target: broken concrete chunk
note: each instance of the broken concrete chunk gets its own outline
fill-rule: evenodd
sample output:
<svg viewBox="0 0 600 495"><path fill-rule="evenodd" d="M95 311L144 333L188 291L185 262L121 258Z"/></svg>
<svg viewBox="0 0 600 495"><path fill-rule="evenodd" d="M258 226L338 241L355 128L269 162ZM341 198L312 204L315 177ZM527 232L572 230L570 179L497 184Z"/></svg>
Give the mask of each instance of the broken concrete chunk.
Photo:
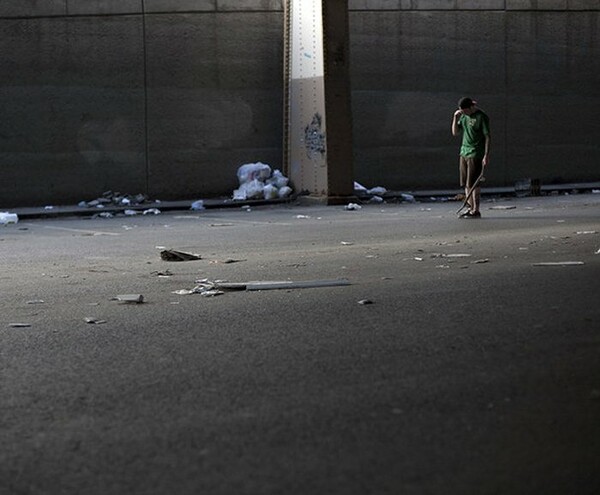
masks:
<svg viewBox="0 0 600 495"><path fill-rule="evenodd" d="M181 251L171 249L167 249L160 252L162 260L176 262L184 261L201 260L201 255L197 254Z"/></svg>

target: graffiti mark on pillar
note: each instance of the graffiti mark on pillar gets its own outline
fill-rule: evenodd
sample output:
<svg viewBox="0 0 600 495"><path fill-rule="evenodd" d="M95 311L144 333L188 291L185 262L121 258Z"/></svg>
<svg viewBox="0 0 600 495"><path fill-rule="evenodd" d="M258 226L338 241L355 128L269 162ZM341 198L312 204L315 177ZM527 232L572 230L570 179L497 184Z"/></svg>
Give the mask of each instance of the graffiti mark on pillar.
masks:
<svg viewBox="0 0 600 495"><path fill-rule="evenodd" d="M323 157L325 153L325 135L322 131L322 118L319 113L315 113L310 124L305 127L305 144L308 158L312 159L318 156Z"/></svg>

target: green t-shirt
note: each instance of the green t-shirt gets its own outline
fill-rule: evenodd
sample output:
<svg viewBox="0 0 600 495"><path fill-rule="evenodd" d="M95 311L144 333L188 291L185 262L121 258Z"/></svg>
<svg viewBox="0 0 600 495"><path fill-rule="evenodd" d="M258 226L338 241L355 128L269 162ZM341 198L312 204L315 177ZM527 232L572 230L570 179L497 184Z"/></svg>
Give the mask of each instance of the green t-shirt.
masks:
<svg viewBox="0 0 600 495"><path fill-rule="evenodd" d="M458 126L463 130L462 143L460 151L460 155L469 158L483 158L485 154L485 137L490 134L490 130L489 117L482 111L478 109L470 116L463 114L458 121Z"/></svg>

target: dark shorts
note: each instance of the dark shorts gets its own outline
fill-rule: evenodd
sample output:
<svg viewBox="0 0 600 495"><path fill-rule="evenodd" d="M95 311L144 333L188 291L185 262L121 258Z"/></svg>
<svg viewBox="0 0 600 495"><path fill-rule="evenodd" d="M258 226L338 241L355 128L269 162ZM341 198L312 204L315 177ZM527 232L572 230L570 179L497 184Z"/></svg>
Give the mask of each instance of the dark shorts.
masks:
<svg viewBox="0 0 600 495"><path fill-rule="evenodd" d="M468 158L460 156L459 168L460 176L460 185L464 187L471 188L477 179L481 174L483 169L482 158Z"/></svg>

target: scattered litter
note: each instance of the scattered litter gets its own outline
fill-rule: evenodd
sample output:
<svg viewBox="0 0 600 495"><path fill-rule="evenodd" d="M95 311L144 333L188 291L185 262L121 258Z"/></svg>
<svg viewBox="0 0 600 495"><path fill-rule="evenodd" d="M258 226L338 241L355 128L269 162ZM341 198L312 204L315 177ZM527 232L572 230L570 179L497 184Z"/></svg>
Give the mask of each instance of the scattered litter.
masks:
<svg viewBox="0 0 600 495"><path fill-rule="evenodd" d="M358 303L360 305L367 305L374 304L374 302L372 300L368 299L362 299L364 300L359 300Z"/></svg>
<svg viewBox="0 0 600 495"><path fill-rule="evenodd" d="M369 203L378 204L380 204L384 202L384 200L381 196L375 195L369 199Z"/></svg>
<svg viewBox="0 0 600 495"><path fill-rule="evenodd" d="M186 252L169 249L161 251L160 255L163 260L175 262L186 261L200 260L201 256L197 254Z"/></svg>
<svg viewBox="0 0 600 495"><path fill-rule="evenodd" d="M579 235L596 234L599 232L595 231L577 231L576 234Z"/></svg>
<svg viewBox="0 0 600 495"><path fill-rule="evenodd" d="M423 258L419 257L414 257L415 262L416 261L421 261L419 262L423 261Z"/></svg>
<svg viewBox="0 0 600 495"><path fill-rule="evenodd" d="M401 193L401 196L403 200L407 202L414 203L416 202L414 195L406 193Z"/></svg>
<svg viewBox="0 0 600 495"><path fill-rule="evenodd" d="M596 255L600 254L600 247L595 253Z"/></svg>
<svg viewBox="0 0 600 495"><path fill-rule="evenodd" d="M509 210L516 209L516 206L512 205L500 205L496 206L492 206L488 208L491 210Z"/></svg>
<svg viewBox="0 0 600 495"><path fill-rule="evenodd" d="M580 261L563 261L559 262L545 262L533 263L533 266L573 266L584 265L584 262Z"/></svg>
<svg viewBox="0 0 600 495"><path fill-rule="evenodd" d="M136 195L124 195L118 192L106 191L99 198L89 201L82 201L78 203L78 206L84 208L86 207L91 208L101 208L112 205L115 206L120 206L141 205L147 203L161 203L157 200L149 201L147 196L141 193Z"/></svg>
<svg viewBox="0 0 600 495"><path fill-rule="evenodd" d="M112 213L108 212L103 212L93 216L95 217L93 218L113 218L114 216Z"/></svg>
<svg viewBox="0 0 600 495"><path fill-rule="evenodd" d="M480 259L470 262L473 264L480 264L487 263L491 260L487 259Z"/></svg>
<svg viewBox="0 0 600 495"><path fill-rule="evenodd" d="M451 267L448 265L436 265L436 268L443 269L448 269Z"/></svg>
<svg viewBox="0 0 600 495"><path fill-rule="evenodd" d="M98 319L93 317L85 317L84 320L86 323L91 324L95 324L99 325L100 324L104 324L108 322L105 320Z"/></svg>
<svg viewBox="0 0 600 495"><path fill-rule="evenodd" d="M211 260L210 263L215 264L229 264L247 261L246 259L238 259L226 258L228 259L218 260Z"/></svg>
<svg viewBox="0 0 600 495"><path fill-rule="evenodd" d="M367 194L381 196L387 193L387 189L383 187L379 186L366 190Z"/></svg>
<svg viewBox="0 0 600 495"><path fill-rule="evenodd" d="M144 298L143 295L139 294L126 294L122 295L118 295L111 299L116 300L120 302L127 303L140 304L144 302Z"/></svg>
<svg viewBox="0 0 600 495"><path fill-rule="evenodd" d="M225 227L231 226L235 225L232 223L219 223L217 224L210 224L210 227Z"/></svg>
<svg viewBox="0 0 600 495"><path fill-rule="evenodd" d="M307 215L296 215L296 217L294 218L301 219L310 219L311 217Z"/></svg>
<svg viewBox="0 0 600 495"><path fill-rule="evenodd" d="M592 192L594 194L600 194L600 190L598 189L593 189Z"/></svg>
<svg viewBox="0 0 600 495"><path fill-rule="evenodd" d="M203 200L197 200L192 203L190 209L196 211L200 211L205 210L205 208Z"/></svg>
<svg viewBox="0 0 600 495"><path fill-rule="evenodd" d="M333 279L331 280L320 280L298 281L253 281L241 283L217 282L214 283L214 287L218 289L229 290L244 290L248 291L265 290L285 289L304 288L315 288L324 287L343 286L350 285L350 282L346 279Z"/></svg>
<svg viewBox="0 0 600 495"><path fill-rule="evenodd" d="M124 215L129 216L134 216L138 214L139 213L135 210L127 209L123 211Z"/></svg>
<svg viewBox="0 0 600 495"><path fill-rule="evenodd" d="M194 290L186 289L178 289L180 290L172 291L173 294L182 295L190 295L195 293L195 291Z"/></svg>
<svg viewBox="0 0 600 495"><path fill-rule="evenodd" d="M44 209L45 210L53 210L54 208L54 206L48 205L49 206L45 206Z"/></svg>
<svg viewBox="0 0 600 495"><path fill-rule="evenodd" d="M143 215L147 215L151 214L153 215L157 215L161 214L161 211L159 209L155 208L151 208L143 211Z"/></svg>
<svg viewBox="0 0 600 495"><path fill-rule="evenodd" d="M471 254L461 253L456 253L452 254L448 254L442 256L444 257L453 258L462 258L469 257L473 256Z"/></svg>
<svg viewBox="0 0 600 495"><path fill-rule="evenodd" d="M167 270L163 271L154 271L150 273L153 275L155 275L160 278L167 278L172 276L173 274L170 270Z"/></svg>
<svg viewBox="0 0 600 495"><path fill-rule="evenodd" d="M16 328L24 328L31 327L31 324L29 323L9 323L9 327Z"/></svg>
<svg viewBox="0 0 600 495"><path fill-rule="evenodd" d="M359 183L355 181L353 187L354 191L357 192L361 192L365 193L367 192L367 188Z"/></svg>
<svg viewBox="0 0 600 495"><path fill-rule="evenodd" d="M343 208L348 211L360 210L362 207L361 205L354 203L349 203Z"/></svg>
<svg viewBox="0 0 600 495"><path fill-rule="evenodd" d="M18 223L18 215L15 213L4 212L0 212L0 225L14 224Z"/></svg>
<svg viewBox="0 0 600 495"><path fill-rule="evenodd" d="M30 300L25 303L29 305L39 304L43 304L46 302L43 300Z"/></svg>
<svg viewBox="0 0 600 495"><path fill-rule="evenodd" d="M353 242L343 241L341 241L340 245L350 246L354 244Z"/></svg>

